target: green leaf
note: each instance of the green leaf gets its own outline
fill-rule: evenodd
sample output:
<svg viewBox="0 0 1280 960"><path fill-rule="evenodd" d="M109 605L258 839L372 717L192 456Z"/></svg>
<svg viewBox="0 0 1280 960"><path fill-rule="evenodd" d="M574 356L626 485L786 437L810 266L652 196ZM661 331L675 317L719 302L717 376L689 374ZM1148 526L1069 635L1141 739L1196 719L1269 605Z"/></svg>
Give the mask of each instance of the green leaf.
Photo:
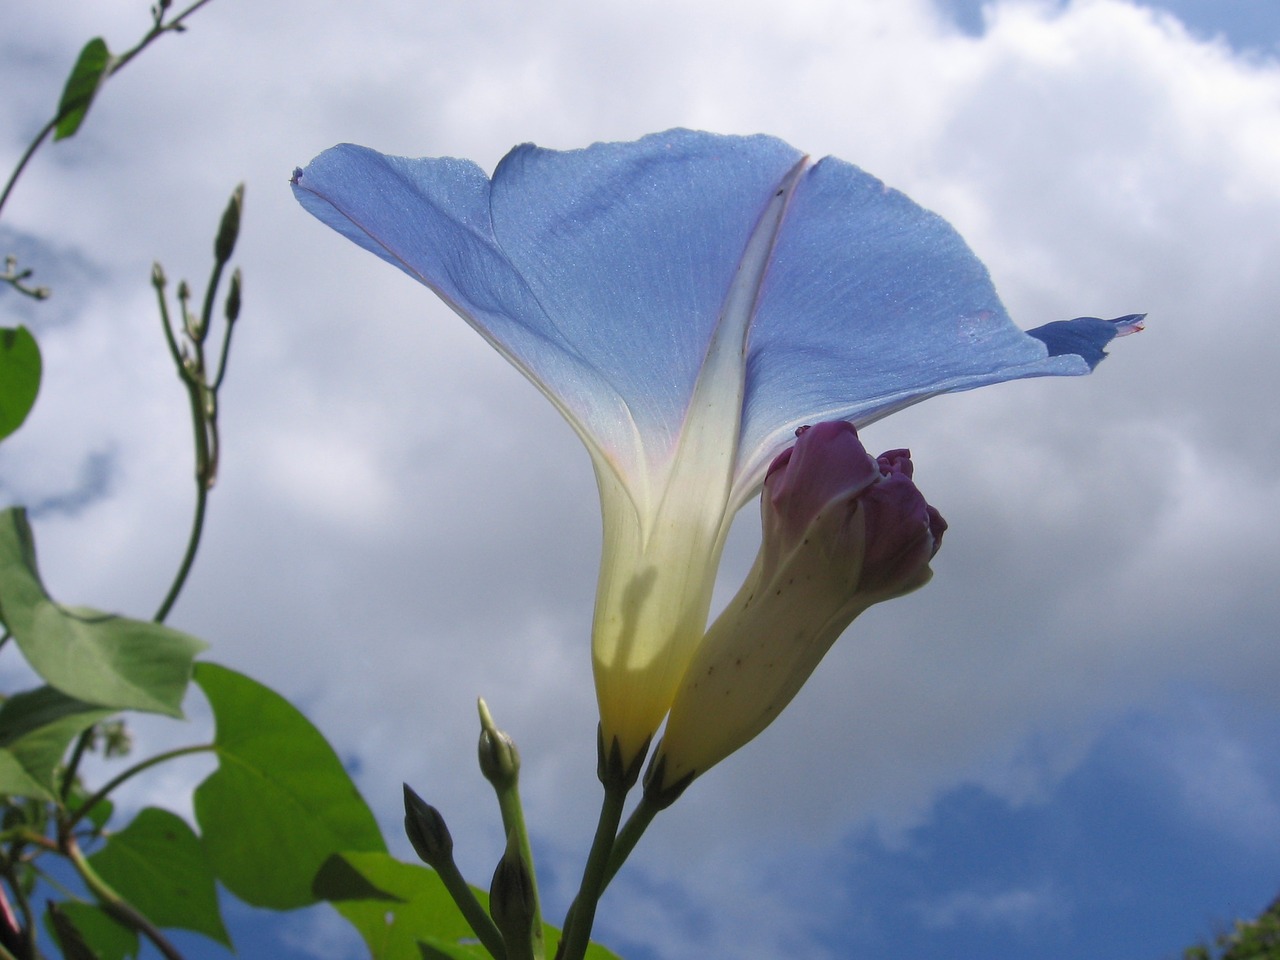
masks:
<svg viewBox="0 0 1280 960"><path fill-rule="evenodd" d="M340 854L333 854L325 862L317 873L312 885L313 892L317 899L330 901L371 900L397 901L399 898L380 889L373 884Z"/></svg>
<svg viewBox="0 0 1280 960"><path fill-rule="evenodd" d="M317 902L311 884L331 854L342 851L385 851L385 843L372 813L328 742L300 712L272 690L228 668L205 662L196 667L195 678L211 704L216 723L215 746L220 766L195 789L194 809L206 849L218 879L235 895L255 906L287 911Z"/></svg>
<svg viewBox="0 0 1280 960"><path fill-rule="evenodd" d="M88 42L82 50L65 85L58 108L54 139L56 141L68 138L74 135L80 127L95 96L109 74L114 61L103 38L94 38Z"/></svg>
<svg viewBox="0 0 1280 960"><path fill-rule="evenodd" d="M42 370L41 356L35 339L25 327L0 328L0 440L12 434L24 421L35 402L39 388Z"/></svg>
<svg viewBox="0 0 1280 960"><path fill-rule="evenodd" d="M216 894L215 879L204 848L191 827L179 816L159 808L146 808L121 832L112 836L101 849L89 857L89 862L101 878L157 926L195 931L229 947L231 942L221 916Z"/></svg>
<svg viewBox="0 0 1280 960"><path fill-rule="evenodd" d="M487 956L434 870L420 865L403 863L384 853L345 853L338 856L361 881L356 883L329 863L324 873L346 879L330 887L323 882L323 874L317 878L317 888L361 934L373 960L434 960L441 958L476 960ZM591 944L585 956L591 960L617 960L617 956L597 944ZM551 926L544 927L547 956L554 955L561 933ZM376 898L354 899L361 888L378 891ZM482 905L487 903L487 895L476 888L475 893Z"/></svg>
<svg viewBox="0 0 1280 960"><path fill-rule="evenodd" d="M0 706L0 794L52 799L55 791L54 774L71 741L89 726L111 715L113 711L82 702L47 686L13 695Z"/></svg>
<svg viewBox="0 0 1280 960"><path fill-rule="evenodd" d="M464 959L488 957L487 953L476 943L475 936L435 872L426 867L400 862L385 853L349 853L341 854L340 859L369 886L383 894L375 899L346 899L355 890L329 889L323 890L340 914L353 924L366 942L372 960L420 960L424 955L418 943L424 943L444 956ZM475 892L483 905L488 897L480 891Z"/></svg>
<svg viewBox="0 0 1280 960"><path fill-rule="evenodd" d="M23 508L12 508L0 513L0 616L33 669L53 687L88 704L117 709L131 709L181 717L180 704L190 680L194 656L208 646L200 640L159 624L84 609L59 606L47 593L39 577L32 533Z"/></svg>
<svg viewBox="0 0 1280 960"><path fill-rule="evenodd" d="M30 775L19 759L7 750L0 749L0 795L27 797L38 797L42 799L53 799L48 788Z"/></svg>
<svg viewBox="0 0 1280 960"><path fill-rule="evenodd" d="M73 924L101 960L124 960L131 957L137 957L139 950L139 942L136 934L109 916L98 906L81 902L69 901L60 904L61 911Z"/></svg>

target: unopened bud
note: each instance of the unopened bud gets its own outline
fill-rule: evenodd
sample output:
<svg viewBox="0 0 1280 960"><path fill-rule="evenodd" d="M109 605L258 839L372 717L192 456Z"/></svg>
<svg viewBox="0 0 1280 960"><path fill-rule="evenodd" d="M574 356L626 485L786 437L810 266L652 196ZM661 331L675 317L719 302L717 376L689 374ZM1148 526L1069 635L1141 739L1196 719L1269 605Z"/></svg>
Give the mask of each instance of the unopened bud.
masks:
<svg viewBox="0 0 1280 960"><path fill-rule="evenodd" d="M909 452L895 449L874 460L867 454L850 423L836 421L800 429L796 444L775 459L766 476L761 501L763 536L756 563L737 595L710 628L691 661L678 690L645 789L651 800L674 799L689 781L758 735L794 697L823 656L852 620L871 605L917 589L930 579L929 562L937 550L947 525L914 486Z"/></svg>
<svg viewBox="0 0 1280 960"><path fill-rule="evenodd" d="M158 289L163 289L167 283L167 278L162 266L159 262L154 262L152 270L152 285Z"/></svg>
<svg viewBox="0 0 1280 960"><path fill-rule="evenodd" d="M244 194L244 184L240 183L235 189L223 214L214 246L214 255L217 263L225 263L231 258L238 236L240 225Z"/></svg>
<svg viewBox="0 0 1280 960"><path fill-rule="evenodd" d="M478 745L478 756L480 768L486 779L498 790L509 790L517 785L520 766L520 756L514 742L508 735L497 728L483 699L478 699L478 707L482 728Z"/></svg>
<svg viewBox="0 0 1280 960"><path fill-rule="evenodd" d="M234 323L238 318L241 307L241 296L242 278L240 269L236 268L232 274L225 306L225 316L228 323Z"/></svg>
<svg viewBox="0 0 1280 960"><path fill-rule="evenodd" d="M537 901L534 880L520 853L520 844L514 830L508 837L507 847L495 870L490 887L489 912L507 945L509 956L521 956L526 953L519 945L531 943L534 935L533 926L536 914Z"/></svg>
<svg viewBox="0 0 1280 960"><path fill-rule="evenodd" d="M405 831L415 851L423 862L437 870L452 859L453 841L442 816L437 809L423 801L408 785L404 783Z"/></svg>

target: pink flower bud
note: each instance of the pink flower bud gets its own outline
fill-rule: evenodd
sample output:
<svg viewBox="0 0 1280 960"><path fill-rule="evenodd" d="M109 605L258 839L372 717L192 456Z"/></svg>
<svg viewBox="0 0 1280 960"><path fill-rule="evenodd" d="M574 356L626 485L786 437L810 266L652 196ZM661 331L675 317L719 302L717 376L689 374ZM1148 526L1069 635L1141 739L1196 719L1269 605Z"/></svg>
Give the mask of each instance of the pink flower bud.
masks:
<svg viewBox="0 0 1280 960"><path fill-rule="evenodd" d="M875 603L911 592L931 577L929 562L939 547L946 523L916 489L908 450L892 450L875 459L868 455L851 423L836 420L800 429L796 443L776 458L768 470L761 499L763 541L755 565L737 596L709 629L682 680L646 787L653 797L673 800L689 781L760 733L796 694L833 643L856 616Z"/></svg>

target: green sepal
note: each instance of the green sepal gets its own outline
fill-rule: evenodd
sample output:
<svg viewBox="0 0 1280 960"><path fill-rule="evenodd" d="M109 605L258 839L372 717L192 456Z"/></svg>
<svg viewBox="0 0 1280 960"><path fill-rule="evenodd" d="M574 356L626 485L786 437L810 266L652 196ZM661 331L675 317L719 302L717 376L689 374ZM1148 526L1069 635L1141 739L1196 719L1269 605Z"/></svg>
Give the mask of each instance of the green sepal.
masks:
<svg viewBox="0 0 1280 960"><path fill-rule="evenodd" d="M204 661L196 666L195 679L209 700L216 722L214 744L219 767L195 789L194 812L215 875L234 895L254 906L280 910L295 909L318 901L311 885L330 856L341 851L385 852L385 843L373 815L331 746L302 714L274 691L230 669Z"/></svg>
<svg viewBox="0 0 1280 960"><path fill-rule="evenodd" d="M101 960L100 955L92 949L77 925L62 910L60 904L51 900L47 903L46 922L63 955L64 960Z"/></svg>
<svg viewBox="0 0 1280 960"><path fill-rule="evenodd" d="M24 326L13 328L0 328L0 439L9 436L22 424L33 406L38 394L42 371L42 362L37 341Z"/></svg>
<svg viewBox="0 0 1280 960"><path fill-rule="evenodd" d="M194 656L208 646L202 641L162 625L81 608L65 607L53 601L40 580L33 537L24 508L12 508L0 513L0 616L33 669L53 687L88 704L116 709L132 709L182 718L180 706L190 680Z"/></svg>
<svg viewBox="0 0 1280 960"><path fill-rule="evenodd" d="M137 957L139 953L139 940L137 934L111 917L97 905L74 901L67 901L59 905L62 914L72 923L100 960L126 960Z"/></svg>
<svg viewBox="0 0 1280 960"><path fill-rule="evenodd" d="M115 712L67 696L54 688L46 686L13 695L0 706L0 794L52 800L57 792L55 773L71 741L85 729Z"/></svg>
<svg viewBox="0 0 1280 960"><path fill-rule="evenodd" d="M57 111L54 141L70 138L78 131L94 98L109 74L114 61L104 40L99 37L89 41L82 49L64 87Z"/></svg>
<svg viewBox="0 0 1280 960"><path fill-rule="evenodd" d="M156 808L144 808L124 830L111 836L103 847L88 858L90 864L103 880L158 927L191 930L229 947L231 942L222 918L217 898L214 875L200 839L182 818L168 811Z"/></svg>
<svg viewBox="0 0 1280 960"><path fill-rule="evenodd" d="M536 885L528 867L522 859L519 839L514 831L508 836L506 849L495 869L490 887L489 912L506 945L509 958L534 957L534 919L538 905Z"/></svg>

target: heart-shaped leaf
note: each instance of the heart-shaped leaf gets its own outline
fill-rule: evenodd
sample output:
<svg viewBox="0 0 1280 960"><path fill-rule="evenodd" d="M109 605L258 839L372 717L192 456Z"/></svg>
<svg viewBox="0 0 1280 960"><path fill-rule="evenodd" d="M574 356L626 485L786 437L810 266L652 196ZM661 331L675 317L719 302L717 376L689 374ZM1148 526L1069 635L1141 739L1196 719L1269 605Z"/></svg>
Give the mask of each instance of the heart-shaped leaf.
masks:
<svg viewBox="0 0 1280 960"><path fill-rule="evenodd" d="M194 809L206 849L218 879L234 894L252 905L280 910L295 909L318 901L311 884L330 855L345 850L385 852L385 843L374 818L332 747L299 711L273 691L243 675L206 661L196 667L195 678L210 702L216 721L215 746L220 766L195 789Z"/></svg>
<svg viewBox="0 0 1280 960"><path fill-rule="evenodd" d="M94 98L109 74L114 61L103 38L94 38L88 42L82 50L65 84L58 108L54 139L56 141L68 138L74 135L80 127Z"/></svg>
<svg viewBox="0 0 1280 960"><path fill-rule="evenodd" d="M13 508L0 513L0 618L14 637L31 667L49 684L69 696L94 706L145 711L181 717L180 705L190 680L194 656L208 646L195 638L162 625L81 608L63 607L48 595L39 577L32 533L23 508Z"/></svg>
<svg viewBox="0 0 1280 960"><path fill-rule="evenodd" d="M0 328L0 440L13 433L23 422L34 404L38 393L42 369L41 356L35 339L25 327Z"/></svg>
<svg viewBox="0 0 1280 960"><path fill-rule="evenodd" d="M213 874L204 847L190 826L176 814L157 808L145 808L122 832L112 835L104 847L89 857L89 862L102 878L153 923L160 927L174 927L195 931L229 947L231 942L220 913Z"/></svg>

